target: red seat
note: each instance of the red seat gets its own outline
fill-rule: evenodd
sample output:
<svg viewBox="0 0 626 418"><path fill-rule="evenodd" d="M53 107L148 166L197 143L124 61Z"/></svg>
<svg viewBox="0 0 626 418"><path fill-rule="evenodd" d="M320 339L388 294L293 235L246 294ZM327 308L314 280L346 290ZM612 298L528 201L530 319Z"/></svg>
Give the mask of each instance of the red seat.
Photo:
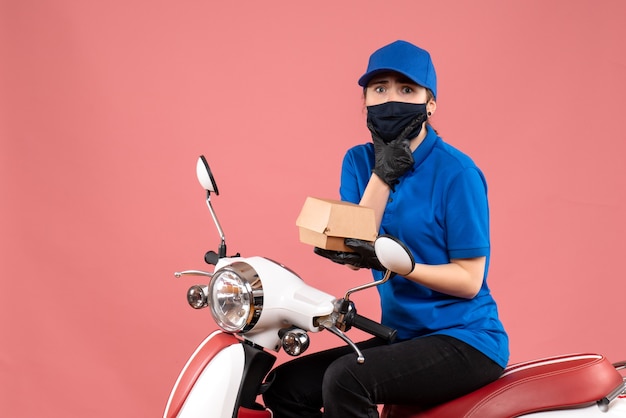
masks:
<svg viewBox="0 0 626 418"><path fill-rule="evenodd" d="M404 405L386 405L382 412L382 418L439 418L444 417L467 418L491 418L514 417L533 412L566 408L587 406L595 403L625 384L624 378L605 357L595 354L578 354L573 355L554 357L515 364L506 368L503 374L497 381L464 396L425 411L420 411L415 407Z"/></svg>

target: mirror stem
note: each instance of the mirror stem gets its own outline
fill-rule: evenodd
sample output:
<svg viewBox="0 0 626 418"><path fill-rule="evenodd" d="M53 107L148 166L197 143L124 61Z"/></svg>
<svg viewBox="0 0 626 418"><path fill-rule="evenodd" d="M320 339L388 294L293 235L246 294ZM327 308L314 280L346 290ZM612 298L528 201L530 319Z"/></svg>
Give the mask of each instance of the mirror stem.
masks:
<svg viewBox="0 0 626 418"><path fill-rule="evenodd" d="M222 239L222 240L219 247L218 254L219 258L223 258L226 257L226 253L227 253L226 249L226 245L224 239Z"/></svg>
<svg viewBox="0 0 626 418"><path fill-rule="evenodd" d="M206 202L212 217L217 229L220 236L221 240L218 253L220 258L226 257L226 250L225 237L222 229L215 212L212 206L210 199L210 193L211 192L207 191L207 195Z"/></svg>
<svg viewBox="0 0 626 418"><path fill-rule="evenodd" d="M391 278L394 273L390 270L386 270L383 279L362 285L348 290L345 295L344 298L345 303L347 303L351 294L357 291L360 291L374 286L378 286L383 284Z"/></svg>

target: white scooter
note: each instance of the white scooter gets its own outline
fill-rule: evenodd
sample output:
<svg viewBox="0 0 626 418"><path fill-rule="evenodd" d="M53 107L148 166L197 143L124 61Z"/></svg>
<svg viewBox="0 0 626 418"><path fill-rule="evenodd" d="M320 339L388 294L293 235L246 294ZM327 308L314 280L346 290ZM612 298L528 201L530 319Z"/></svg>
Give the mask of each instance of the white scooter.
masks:
<svg viewBox="0 0 626 418"><path fill-rule="evenodd" d="M191 355L174 384L165 409L164 418L272 418L272 412L257 402L266 378L276 359L274 353L282 349L294 357L308 350L309 334L326 330L339 337L355 351L355 362L364 363L367 359L344 333L353 327L391 341L395 338L395 331L359 315L350 299L352 293L382 284L396 274L407 274L415 267L411 252L393 237L381 235L375 242L375 250L381 264L388 269L383 279L348 290L341 299L309 286L288 267L263 257L227 256L224 234L211 204L211 194L219 195L218 189L206 159L202 155L197 162L197 178L206 191L206 202L221 238L218 252L207 252L205 262L215 265L213 273L197 270L191 270L175 273L175 277L198 276L205 277L209 284L193 285L187 292L188 303L196 309L209 307L215 321L221 329L210 334ZM382 418L452 417L495 418L526 416L551 418L566 417L626 417L626 380L618 370L626 368L626 362L611 364L603 355L582 353L542 359L509 366L498 380L474 392L426 411L419 411L410 406L384 405Z"/></svg>

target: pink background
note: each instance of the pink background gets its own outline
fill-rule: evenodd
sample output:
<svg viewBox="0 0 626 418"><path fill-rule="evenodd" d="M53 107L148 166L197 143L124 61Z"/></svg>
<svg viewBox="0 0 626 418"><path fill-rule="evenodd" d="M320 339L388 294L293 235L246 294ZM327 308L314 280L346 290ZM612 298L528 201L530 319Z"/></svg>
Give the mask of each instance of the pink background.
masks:
<svg viewBox="0 0 626 418"><path fill-rule="evenodd" d="M484 170L490 185L493 255L490 282L511 339L512 361L580 351L601 352L614 361L626 359L623 325L626 176L624 131L626 3L622 1L421 1L247 2L115 0L111 1L49 0L0 0L0 416L15 417L155 417L162 413L170 388L193 348L215 327L207 311L195 312L185 304L185 291L195 280L173 278L174 270L204 267L201 256L220 242L195 178L196 157L206 154L222 192L213 201L232 252L266 256L281 261L327 292L340 294L349 287L370 280L367 272L354 273L314 256L311 247L299 243L295 220L307 195L337 198L341 158L348 147L368 140L360 91L356 83L372 50L399 38L412 41L432 51L439 78L439 101L434 124L446 140L471 155ZM361 313L378 316L376 291L357 295ZM335 337L315 335L313 350L340 344Z"/></svg>

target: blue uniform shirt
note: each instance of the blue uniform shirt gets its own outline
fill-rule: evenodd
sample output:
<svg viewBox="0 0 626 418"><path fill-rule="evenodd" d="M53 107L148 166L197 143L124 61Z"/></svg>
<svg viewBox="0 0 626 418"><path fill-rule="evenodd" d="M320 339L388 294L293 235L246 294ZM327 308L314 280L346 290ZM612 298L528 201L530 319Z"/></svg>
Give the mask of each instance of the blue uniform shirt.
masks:
<svg viewBox="0 0 626 418"><path fill-rule="evenodd" d="M428 125L428 131L424 140L413 153L415 167L399 179L399 183L390 194L381 224L380 233L395 236L410 248L417 263L436 265L449 263L451 259L486 256L486 265L482 287L473 299L460 298L437 292L400 276L396 276L378 288L381 300L382 323L396 329L400 340L433 334L445 334L466 342L485 354L504 368L509 359L508 338L498 317L497 307L488 287L487 278L490 256L489 214L486 181L481 171L468 156L443 141ZM372 142L353 147L345 155L342 168L340 193L343 201L359 203L374 167L374 148ZM383 273L373 270L374 280L380 280Z"/></svg>

